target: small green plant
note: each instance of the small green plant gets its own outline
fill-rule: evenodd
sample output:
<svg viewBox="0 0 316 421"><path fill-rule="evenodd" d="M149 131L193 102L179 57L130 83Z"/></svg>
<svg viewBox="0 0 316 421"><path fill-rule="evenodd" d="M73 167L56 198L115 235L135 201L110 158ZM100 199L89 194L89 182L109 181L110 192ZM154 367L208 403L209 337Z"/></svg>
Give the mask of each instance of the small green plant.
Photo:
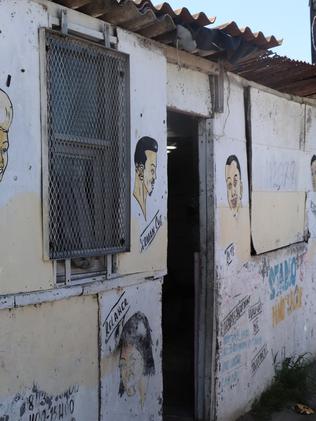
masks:
<svg viewBox="0 0 316 421"><path fill-rule="evenodd" d="M281 410L289 403L305 403L307 391L316 390L312 376L309 374L311 370L311 361L306 354L298 356L294 356L286 358L279 364L275 363L275 373L274 378L269 388L263 392L259 399L255 401L252 407L251 413L256 420L269 420L273 412Z"/></svg>

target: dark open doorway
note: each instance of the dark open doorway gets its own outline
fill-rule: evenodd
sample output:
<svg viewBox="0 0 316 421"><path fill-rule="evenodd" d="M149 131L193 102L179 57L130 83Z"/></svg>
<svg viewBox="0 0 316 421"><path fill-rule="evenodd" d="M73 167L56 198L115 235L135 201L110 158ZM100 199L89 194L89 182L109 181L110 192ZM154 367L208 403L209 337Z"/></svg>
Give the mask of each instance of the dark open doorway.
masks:
<svg viewBox="0 0 316 421"><path fill-rule="evenodd" d="M195 369L194 365L195 335L195 298L194 253L199 251L199 182L198 159L198 120L190 116L173 112L168 112L168 275L165 279L163 290L163 342L164 346L163 359L164 399L164 420L194 419L195 403Z"/></svg>

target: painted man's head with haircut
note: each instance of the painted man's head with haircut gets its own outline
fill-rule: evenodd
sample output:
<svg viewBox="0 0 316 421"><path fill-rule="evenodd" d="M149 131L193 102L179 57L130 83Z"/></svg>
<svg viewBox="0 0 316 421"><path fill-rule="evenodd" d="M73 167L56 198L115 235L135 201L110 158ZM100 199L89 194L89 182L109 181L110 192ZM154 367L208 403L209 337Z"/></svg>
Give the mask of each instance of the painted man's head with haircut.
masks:
<svg viewBox="0 0 316 421"><path fill-rule="evenodd" d="M230 155L227 159L225 167L225 174L227 190L227 198L230 209L233 211L234 216L236 216L241 206L241 202L243 190L243 187L241 179L241 169L240 164L238 158L234 155Z"/></svg>
<svg viewBox="0 0 316 421"><path fill-rule="evenodd" d="M152 194L156 179L157 158L158 148L158 144L156 140L150 137L142 137L137 143L134 156L135 172L135 177L134 196L138 202L146 220L146 204L147 196Z"/></svg>

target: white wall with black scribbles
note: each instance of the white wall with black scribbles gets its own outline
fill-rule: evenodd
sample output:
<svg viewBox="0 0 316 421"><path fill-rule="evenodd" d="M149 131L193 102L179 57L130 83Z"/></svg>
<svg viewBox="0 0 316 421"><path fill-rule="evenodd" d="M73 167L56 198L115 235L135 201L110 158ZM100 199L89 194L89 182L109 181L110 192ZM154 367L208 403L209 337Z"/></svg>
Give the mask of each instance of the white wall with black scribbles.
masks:
<svg viewBox="0 0 316 421"><path fill-rule="evenodd" d="M108 293L99 296L100 308L101 376L101 419L105 421L158 421L162 419L162 392L161 359L162 342L161 337L161 281L148 282L122 289L118 288Z"/></svg>

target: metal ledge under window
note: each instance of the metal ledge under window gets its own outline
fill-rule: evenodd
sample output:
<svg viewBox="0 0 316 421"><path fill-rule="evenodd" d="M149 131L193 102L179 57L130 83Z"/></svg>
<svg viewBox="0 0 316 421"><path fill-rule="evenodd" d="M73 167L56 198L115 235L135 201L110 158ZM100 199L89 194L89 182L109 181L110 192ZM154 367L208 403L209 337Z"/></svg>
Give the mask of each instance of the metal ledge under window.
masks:
<svg viewBox="0 0 316 421"><path fill-rule="evenodd" d="M108 255L106 256L102 256L82 258L59 260L54 260L54 281L57 286L82 284L83 283L90 282L92 278L96 280L109 280L118 277L117 268L117 255Z"/></svg>

